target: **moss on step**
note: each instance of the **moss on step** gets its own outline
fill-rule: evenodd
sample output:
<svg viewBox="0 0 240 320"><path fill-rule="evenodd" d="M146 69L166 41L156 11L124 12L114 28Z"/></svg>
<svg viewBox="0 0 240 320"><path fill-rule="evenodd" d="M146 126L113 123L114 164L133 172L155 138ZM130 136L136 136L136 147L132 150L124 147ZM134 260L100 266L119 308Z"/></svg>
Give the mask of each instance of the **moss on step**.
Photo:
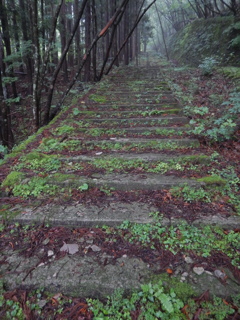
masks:
<svg viewBox="0 0 240 320"><path fill-rule="evenodd" d="M29 161L34 160L38 160L47 159L52 156L48 155L46 155L46 154L35 151L33 151L29 153L24 156L24 160Z"/></svg>
<svg viewBox="0 0 240 320"><path fill-rule="evenodd" d="M197 181L202 182L203 182L207 185L224 185L228 182L226 180L217 175L210 175L212 176L208 176L201 178L197 179Z"/></svg>
<svg viewBox="0 0 240 320"><path fill-rule="evenodd" d="M106 103L106 97L104 96L95 94L91 94L89 97L89 99L97 103Z"/></svg>
<svg viewBox="0 0 240 320"><path fill-rule="evenodd" d="M16 171L11 171L13 172L10 172L3 182L2 185L4 187L15 187L13 186L19 183L23 180L25 176L24 173Z"/></svg>
<svg viewBox="0 0 240 320"><path fill-rule="evenodd" d="M64 182L68 180L72 180L76 179L76 176L73 174L67 174L57 173L53 173L55 174L51 174L48 178L48 183L52 183L56 184Z"/></svg>
<svg viewBox="0 0 240 320"><path fill-rule="evenodd" d="M206 155L189 155L191 156L187 156L181 157L179 161L184 162L189 162L193 164L204 164L209 163L209 157Z"/></svg>

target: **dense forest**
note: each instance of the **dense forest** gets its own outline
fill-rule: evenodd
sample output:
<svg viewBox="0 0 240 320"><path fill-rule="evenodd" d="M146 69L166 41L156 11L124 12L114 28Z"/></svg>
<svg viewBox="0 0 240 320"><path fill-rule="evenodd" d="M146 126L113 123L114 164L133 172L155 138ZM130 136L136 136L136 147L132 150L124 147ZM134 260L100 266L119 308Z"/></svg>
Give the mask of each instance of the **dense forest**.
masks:
<svg viewBox="0 0 240 320"><path fill-rule="evenodd" d="M153 49L169 57L167 42L169 38L194 20L202 18L206 19L216 16L232 15L237 18L239 14L239 0L167 0L161 1L151 0L38 0L0 0L0 135L1 147L11 150L15 143L49 122L58 113L66 97L76 83L80 92L83 88L83 84L91 81L100 81L103 76L109 73L113 66L126 65L133 62L138 64L139 55L147 50L147 45ZM238 34L235 38L236 43L240 42Z"/></svg>

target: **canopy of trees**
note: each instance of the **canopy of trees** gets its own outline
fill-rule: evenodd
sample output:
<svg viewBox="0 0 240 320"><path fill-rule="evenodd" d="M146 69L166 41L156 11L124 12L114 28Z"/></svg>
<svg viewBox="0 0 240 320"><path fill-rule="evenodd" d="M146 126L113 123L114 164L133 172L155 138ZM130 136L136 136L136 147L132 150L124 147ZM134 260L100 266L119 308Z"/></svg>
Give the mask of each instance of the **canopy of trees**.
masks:
<svg viewBox="0 0 240 320"><path fill-rule="evenodd" d="M14 143L14 137L12 129L12 106L22 102L23 94L32 97L32 112L34 120L35 130L47 123L59 109L64 99L77 80L82 81L99 81L103 75L108 73L114 65L118 66L121 63L127 64L138 56L143 42L145 51L147 42L145 28L149 20L145 14L157 0L12 0L0 0L0 97L0 141L10 149ZM65 90L53 113L51 107L57 83L65 83Z"/></svg>

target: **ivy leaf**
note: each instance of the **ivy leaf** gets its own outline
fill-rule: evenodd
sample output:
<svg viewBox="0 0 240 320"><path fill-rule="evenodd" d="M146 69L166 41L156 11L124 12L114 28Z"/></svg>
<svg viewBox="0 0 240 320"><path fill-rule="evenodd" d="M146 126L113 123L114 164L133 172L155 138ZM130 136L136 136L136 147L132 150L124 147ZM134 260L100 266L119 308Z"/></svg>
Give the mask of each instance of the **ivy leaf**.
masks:
<svg viewBox="0 0 240 320"><path fill-rule="evenodd" d="M87 191L89 189L89 185L87 183L83 183L79 188L80 191Z"/></svg>

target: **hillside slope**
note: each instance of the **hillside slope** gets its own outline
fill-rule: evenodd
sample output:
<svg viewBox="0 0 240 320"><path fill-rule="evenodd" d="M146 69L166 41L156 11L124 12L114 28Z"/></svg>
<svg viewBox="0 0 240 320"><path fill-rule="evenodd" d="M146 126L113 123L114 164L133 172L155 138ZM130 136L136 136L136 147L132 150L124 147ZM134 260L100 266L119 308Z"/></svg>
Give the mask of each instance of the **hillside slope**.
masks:
<svg viewBox="0 0 240 320"><path fill-rule="evenodd" d="M206 57L214 56L220 62L224 64L239 66L240 62L239 56L240 52L240 21L231 16L226 17L220 17L205 19L199 19L194 21L172 37L169 43L169 47L170 57L178 62L196 66Z"/></svg>

